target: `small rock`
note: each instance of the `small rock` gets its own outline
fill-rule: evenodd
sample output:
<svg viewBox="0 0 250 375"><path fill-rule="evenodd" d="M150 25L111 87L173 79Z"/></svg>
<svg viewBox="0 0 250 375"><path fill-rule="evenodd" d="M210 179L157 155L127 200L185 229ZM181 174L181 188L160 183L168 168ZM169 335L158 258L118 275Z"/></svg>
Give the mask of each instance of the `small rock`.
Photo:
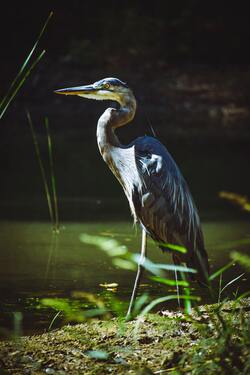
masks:
<svg viewBox="0 0 250 375"><path fill-rule="evenodd" d="M55 370L52 368L46 368L45 371L46 374L50 375L55 374Z"/></svg>

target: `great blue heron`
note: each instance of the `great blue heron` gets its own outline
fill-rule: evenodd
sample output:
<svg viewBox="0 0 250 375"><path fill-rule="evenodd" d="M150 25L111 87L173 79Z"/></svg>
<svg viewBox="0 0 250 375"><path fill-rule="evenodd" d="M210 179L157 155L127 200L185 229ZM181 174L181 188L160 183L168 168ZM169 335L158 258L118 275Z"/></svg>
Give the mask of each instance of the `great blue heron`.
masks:
<svg viewBox="0 0 250 375"><path fill-rule="evenodd" d="M126 146L121 144L115 132L116 129L130 122L134 117L136 110L136 99L127 84L116 78L105 78L90 85L74 87L54 91L59 94L70 95L77 95L81 97L98 100L111 100L119 103L119 109L107 108L98 120L97 131L97 142L102 157L122 186L129 203L131 211L135 221L139 221L142 227L142 233L141 256L128 311L129 317L134 302L142 273L144 260L146 256L147 240L147 235L151 236L162 250L166 250L165 244L178 244L188 249L185 254L173 252L173 260L175 264L185 263L197 270L196 279L201 283L206 284L208 273L208 259L204 245L203 236L197 211L188 187L175 162L167 150L156 138L147 136L139 137Z"/></svg>

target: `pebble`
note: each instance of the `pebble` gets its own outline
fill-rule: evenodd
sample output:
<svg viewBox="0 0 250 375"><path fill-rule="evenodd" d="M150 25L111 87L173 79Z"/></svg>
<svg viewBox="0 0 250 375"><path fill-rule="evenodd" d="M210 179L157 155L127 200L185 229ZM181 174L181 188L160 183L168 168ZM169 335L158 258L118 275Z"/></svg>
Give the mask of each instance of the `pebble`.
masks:
<svg viewBox="0 0 250 375"><path fill-rule="evenodd" d="M52 368L46 368L45 371L46 374L50 375L55 374L55 370Z"/></svg>

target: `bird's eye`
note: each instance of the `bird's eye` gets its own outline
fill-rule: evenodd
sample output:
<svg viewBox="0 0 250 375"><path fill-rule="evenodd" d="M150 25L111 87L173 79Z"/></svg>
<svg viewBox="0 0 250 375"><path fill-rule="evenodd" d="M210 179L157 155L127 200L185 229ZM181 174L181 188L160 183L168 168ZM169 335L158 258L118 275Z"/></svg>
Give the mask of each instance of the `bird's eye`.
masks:
<svg viewBox="0 0 250 375"><path fill-rule="evenodd" d="M110 84L108 83L104 83L103 88L105 89L109 89L110 88Z"/></svg>

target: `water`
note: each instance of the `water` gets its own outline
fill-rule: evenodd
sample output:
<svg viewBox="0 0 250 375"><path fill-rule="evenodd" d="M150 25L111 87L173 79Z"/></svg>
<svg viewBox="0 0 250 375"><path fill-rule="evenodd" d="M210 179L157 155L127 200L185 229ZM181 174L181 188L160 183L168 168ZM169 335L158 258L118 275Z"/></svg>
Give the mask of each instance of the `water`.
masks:
<svg viewBox="0 0 250 375"><path fill-rule="evenodd" d="M42 222L0 222L0 231L1 250L0 255L0 297L1 301L0 330L1 334L13 331L15 312L22 313L21 331L26 334L40 332L48 328L50 321L56 313L52 310L38 310L33 306L40 297L70 297L73 291L83 291L98 294L102 293L101 283L118 283L117 296L124 300L129 300L132 286L134 281L135 273L127 270L118 269L112 265L111 260L105 253L93 246L89 246L80 242L79 238L81 233L85 233L115 238L134 252L139 252L140 246L140 229L135 230L130 222L80 223L64 223L58 236L52 233L50 223ZM224 220L216 222L203 222L206 245L212 266L212 271L228 262L230 250L238 250L250 253L250 221L228 221ZM148 292L152 297L163 296L167 292L166 287L157 284L145 277L140 292ZM169 255L163 253L149 240L148 258L157 262L171 262ZM248 274L247 274L228 289L228 295L232 297L233 293L238 289L238 294L248 289ZM225 273L223 282L231 280L243 271L236 265ZM208 301L204 295L203 302ZM203 296L205 291L199 291Z"/></svg>

